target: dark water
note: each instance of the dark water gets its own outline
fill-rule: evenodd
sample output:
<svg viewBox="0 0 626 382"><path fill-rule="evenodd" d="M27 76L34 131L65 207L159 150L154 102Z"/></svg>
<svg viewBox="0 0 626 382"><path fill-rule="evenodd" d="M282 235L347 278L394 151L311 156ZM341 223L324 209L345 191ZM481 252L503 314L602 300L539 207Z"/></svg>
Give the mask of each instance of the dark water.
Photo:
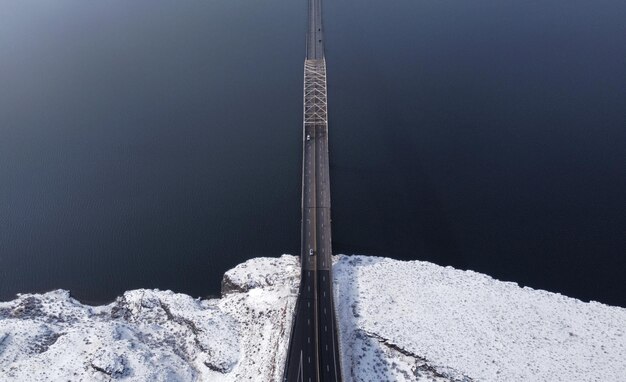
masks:
<svg viewBox="0 0 626 382"><path fill-rule="evenodd" d="M304 55L305 1L268 0L91 2L65 1L8 1L0 3L0 300L21 292L65 288L84 301L104 302L130 288L159 287L200 296L218 293L222 272L248 258L298 252L300 208L302 62ZM495 277L578 297L626 306L626 77L626 4L622 0L452 1L383 1L327 0L325 4L330 110L334 251L426 260L487 273Z"/></svg>

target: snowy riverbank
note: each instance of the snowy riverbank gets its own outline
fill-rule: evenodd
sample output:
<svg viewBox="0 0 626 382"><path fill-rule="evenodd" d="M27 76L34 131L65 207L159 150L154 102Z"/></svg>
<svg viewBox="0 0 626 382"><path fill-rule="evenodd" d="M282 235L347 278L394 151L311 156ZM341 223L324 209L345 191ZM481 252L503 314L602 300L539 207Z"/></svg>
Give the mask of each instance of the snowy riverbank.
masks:
<svg viewBox="0 0 626 382"><path fill-rule="evenodd" d="M424 262L405 262L382 258L358 256L338 256L334 267L336 300L341 332L344 371L347 380L362 381L404 380L474 381L618 381L626 374L626 309L595 303L586 303L557 294L525 288L470 271L461 271ZM265 381L280 380L299 280L299 263L294 256L250 259L225 274L223 282L224 295L221 299L199 300L169 291L143 290L129 291L109 305L98 307L83 305L61 290L39 295L25 294L12 301L0 303L0 380L41 381L57 380L90 381L117 379L132 381Z"/></svg>

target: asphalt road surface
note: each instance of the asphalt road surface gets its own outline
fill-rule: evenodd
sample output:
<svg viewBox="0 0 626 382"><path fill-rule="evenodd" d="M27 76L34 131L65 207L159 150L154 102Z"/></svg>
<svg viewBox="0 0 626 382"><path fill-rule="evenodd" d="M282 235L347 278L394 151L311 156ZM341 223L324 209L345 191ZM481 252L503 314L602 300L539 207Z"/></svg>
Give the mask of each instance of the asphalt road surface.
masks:
<svg viewBox="0 0 626 382"><path fill-rule="evenodd" d="M284 377L284 381L297 382L342 381L333 296L332 281L330 196L328 145L326 72L321 11L321 0L309 0L307 38L304 83L303 173L302 184L302 192L301 259L302 271L299 295L294 318Z"/></svg>

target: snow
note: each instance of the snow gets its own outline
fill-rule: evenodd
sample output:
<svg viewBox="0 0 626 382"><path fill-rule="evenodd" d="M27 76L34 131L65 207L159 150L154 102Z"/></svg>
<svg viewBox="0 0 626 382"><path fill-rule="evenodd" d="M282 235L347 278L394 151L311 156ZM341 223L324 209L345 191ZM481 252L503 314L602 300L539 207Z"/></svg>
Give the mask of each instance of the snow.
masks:
<svg viewBox="0 0 626 382"><path fill-rule="evenodd" d="M596 302L587 303L550 292L520 287L514 283L498 281L488 276L470 271L463 271L419 261L405 262L382 258L357 256L340 258L334 266L336 297L344 356L344 374L354 374L356 380L368 380L364 375L376 375L376 380L411 380L406 371L420 369L418 363L423 362L438 374L452 380L511 381L612 381L626 380L626 309L604 305ZM394 356L402 353L415 355L417 361L399 362Z"/></svg>
<svg viewBox="0 0 626 382"><path fill-rule="evenodd" d="M0 303L0 381L50 381L54 380L89 381L108 381L112 379L130 381L218 381L275 380L280 378L292 311L295 304L299 274L297 260L289 255L278 258L261 258L242 264L227 274L242 283L236 286L241 292L227 294L221 299L202 300L169 291L149 290L130 290L110 305L99 307L90 307L72 299L67 291L58 290L39 295L25 294L12 301Z"/></svg>
<svg viewBox="0 0 626 382"><path fill-rule="evenodd" d="M484 275L418 261L407 262L367 256L337 256L333 270L345 381L620 381L626 374L626 309L593 302L587 303L553 293L525 288ZM72 299L69 292L61 290L40 294L24 294L12 301L0 302L0 381L41 381L60 380L83 381L274 381L281 380L300 274L297 257L285 255L279 258L256 258L239 265L225 274L222 284L223 296L219 299L196 299L169 291L130 290L109 305L93 307Z"/></svg>

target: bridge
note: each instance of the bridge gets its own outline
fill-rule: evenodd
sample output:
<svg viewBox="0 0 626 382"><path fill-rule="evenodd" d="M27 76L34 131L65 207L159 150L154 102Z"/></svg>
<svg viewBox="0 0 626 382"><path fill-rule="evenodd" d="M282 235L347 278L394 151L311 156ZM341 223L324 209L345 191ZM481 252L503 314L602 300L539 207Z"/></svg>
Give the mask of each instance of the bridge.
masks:
<svg viewBox="0 0 626 382"><path fill-rule="evenodd" d="M304 66L304 99L302 195L301 250L301 280L298 299L296 306L284 375L283 382L313 382L330 381L337 382L342 380L337 330L333 297L329 167L326 74L321 6L321 0L308 0L308 23L306 43L306 56Z"/></svg>

